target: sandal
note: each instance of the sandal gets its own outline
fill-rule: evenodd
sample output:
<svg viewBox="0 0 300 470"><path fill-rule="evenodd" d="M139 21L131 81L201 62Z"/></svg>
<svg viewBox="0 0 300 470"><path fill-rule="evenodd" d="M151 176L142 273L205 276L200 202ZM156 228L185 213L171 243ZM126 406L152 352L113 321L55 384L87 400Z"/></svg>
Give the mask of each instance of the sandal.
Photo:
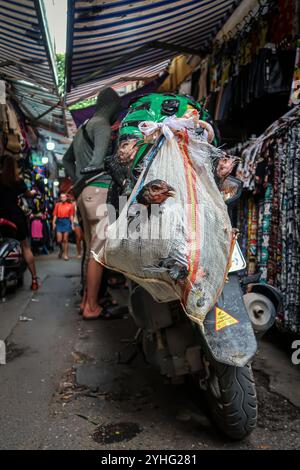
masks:
<svg viewBox="0 0 300 470"><path fill-rule="evenodd" d="M118 307L110 308L104 308L100 314L96 317L84 317L82 318L86 321L97 320L110 320L123 319L126 314L128 314L128 307L126 306L120 306L122 307L116 306Z"/></svg>
<svg viewBox="0 0 300 470"><path fill-rule="evenodd" d="M104 297L99 301L99 305L105 309L111 307L117 307L118 305L118 304L110 295ZM78 314L81 315L83 314L84 308L80 307L78 311ZM98 318L97 316L96 318ZM102 313L101 314L102 316Z"/></svg>
<svg viewBox="0 0 300 470"><path fill-rule="evenodd" d="M32 278L31 290L36 291L39 289L38 280L37 282L37 277L33 277L35 278Z"/></svg>

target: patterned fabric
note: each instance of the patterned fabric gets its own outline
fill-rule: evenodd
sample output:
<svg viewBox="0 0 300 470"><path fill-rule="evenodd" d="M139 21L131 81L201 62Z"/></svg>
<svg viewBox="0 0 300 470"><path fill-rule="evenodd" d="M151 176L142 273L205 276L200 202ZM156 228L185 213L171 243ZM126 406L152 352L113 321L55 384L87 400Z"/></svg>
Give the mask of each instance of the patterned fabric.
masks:
<svg viewBox="0 0 300 470"><path fill-rule="evenodd" d="M277 122L277 127L273 125L264 136L259 137L256 147L253 143L243 151L243 159L238 169L238 175L243 181L247 191L239 204L237 218L240 231L240 242L242 250L250 264L248 268L249 274L253 271L255 261L256 267L261 273L261 282L271 284L279 288L283 294L283 307L282 314L283 326L291 332L300 334L300 185L300 111L299 107Z"/></svg>

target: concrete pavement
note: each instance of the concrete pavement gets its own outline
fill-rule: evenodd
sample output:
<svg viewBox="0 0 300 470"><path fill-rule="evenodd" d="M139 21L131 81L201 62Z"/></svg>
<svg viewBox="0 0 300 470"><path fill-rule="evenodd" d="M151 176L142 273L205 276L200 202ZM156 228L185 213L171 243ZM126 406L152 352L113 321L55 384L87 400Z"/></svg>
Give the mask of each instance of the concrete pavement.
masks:
<svg viewBox="0 0 300 470"><path fill-rule="evenodd" d="M300 447L300 381L299 366L292 366L289 352L280 348L269 341L261 341L254 366L259 404L259 421L256 431L242 443L232 443L219 434L209 421L201 407L201 399L195 391L185 386L175 386L165 383L164 379L138 356L130 363L124 364L133 351L127 340L132 338L136 329L130 318L120 320L85 322L77 313L80 264L75 257L68 262L59 260L53 255L38 258L38 268L43 284L39 292L33 294L28 290L29 280L25 283L25 287L8 297L6 302L0 305L0 338L7 342L7 364L0 367L0 449L230 449L292 449Z"/></svg>

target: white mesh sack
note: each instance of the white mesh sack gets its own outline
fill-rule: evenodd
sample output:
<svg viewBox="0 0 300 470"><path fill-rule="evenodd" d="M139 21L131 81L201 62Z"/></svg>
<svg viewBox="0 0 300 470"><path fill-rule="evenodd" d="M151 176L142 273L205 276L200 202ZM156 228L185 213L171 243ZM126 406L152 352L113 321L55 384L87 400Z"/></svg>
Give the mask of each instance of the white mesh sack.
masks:
<svg viewBox="0 0 300 470"><path fill-rule="evenodd" d="M164 302L180 299L186 313L201 325L207 313L216 302L221 292L228 272L233 244L233 234L226 206L215 182L212 169L213 162L224 154L196 135L194 131L185 129L171 134L166 132L167 138L152 161L145 162L145 167L127 203L121 212L118 219L108 227L105 246L100 253L94 253L95 259L107 267L121 272L141 285L158 301Z"/></svg>

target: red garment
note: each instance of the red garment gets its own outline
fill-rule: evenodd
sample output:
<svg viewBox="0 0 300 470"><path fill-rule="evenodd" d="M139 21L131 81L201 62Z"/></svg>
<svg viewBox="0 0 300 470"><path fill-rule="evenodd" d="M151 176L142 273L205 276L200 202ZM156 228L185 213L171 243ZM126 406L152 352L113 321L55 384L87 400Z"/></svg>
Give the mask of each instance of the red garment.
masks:
<svg viewBox="0 0 300 470"><path fill-rule="evenodd" d="M74 206L72 203L66 202L60 202L55 205L55 206L53 215L57 217L58 218L69 218L73 216L74 216Z"/></svg>

